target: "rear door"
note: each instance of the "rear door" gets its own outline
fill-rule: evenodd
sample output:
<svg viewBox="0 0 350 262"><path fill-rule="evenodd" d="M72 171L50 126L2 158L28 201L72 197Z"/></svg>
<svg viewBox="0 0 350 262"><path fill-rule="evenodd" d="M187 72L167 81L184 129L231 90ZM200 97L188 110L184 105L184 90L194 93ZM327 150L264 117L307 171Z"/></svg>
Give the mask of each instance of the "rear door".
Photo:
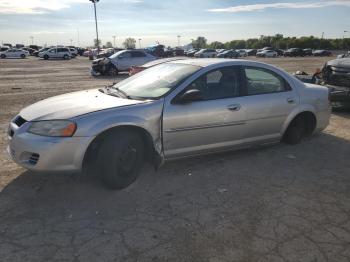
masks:
<svg viewBox="0 0 350 262"><path fill-rule="evenodd" d="M127 70L132 66L131 53L131 51L126 51L128 52L124 52L117 57L117 66L118 70L122 71Z"/></svg>
<svg viewBox="0 0 350 262"><path fill-rule="evenodd" d="M241 106L245 111L246 130L246 134L250 141L280 138L283 124L288 116L299 104L299 96L296 91L292 87L281 75L274 71L265 68L257 67L247 66L242 68L245 78L244 90L242 95Z"/></svg>
<svg viewBox="0 0 350 262"><path fill-rule="evenodd" d="M131 66L140 66L148 62L147 57L147 56L144 52L138 51L132 51L131 54Z"/></svg>

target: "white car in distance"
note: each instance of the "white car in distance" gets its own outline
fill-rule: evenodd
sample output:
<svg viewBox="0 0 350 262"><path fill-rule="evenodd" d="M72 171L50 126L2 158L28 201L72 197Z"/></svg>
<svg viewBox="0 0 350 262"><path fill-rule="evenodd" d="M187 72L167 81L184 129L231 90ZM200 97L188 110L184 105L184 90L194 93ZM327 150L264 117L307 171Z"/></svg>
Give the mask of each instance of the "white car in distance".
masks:
<svg viewBox="0 0 350 262"><path fill-rule="evenodd" d="M69 48L65 47L57 47L53 48L52 48L43 52L40 52L39 55L40 58L44 58L45 60L53 58L56 59L64 59L66 60L71 58L72 56L71 52L70 52Z"/></svg>
<svg viewBox="0 0 350 262"><path fill-rule="evenodd" d="M23 59L29 56L29 52L21 49L8 49L8 50L1 52L0 53L0 58L21 58Z"/></svg>
<svg viewBox="0 0 350 262"><path fill-rule="evenodd" d="M257 53L256 56L259 57L277 57L278 55L279 54L275 51L271 50L264 50L262 51Z"/></svg>
<svg viewBox="0 0 350 262"><path fill-rule="evenodd" d="M201 49L201 50L195 53L194 56L194 57L201 58L215 58L217 54L217 51L214 49Z"/></svg>

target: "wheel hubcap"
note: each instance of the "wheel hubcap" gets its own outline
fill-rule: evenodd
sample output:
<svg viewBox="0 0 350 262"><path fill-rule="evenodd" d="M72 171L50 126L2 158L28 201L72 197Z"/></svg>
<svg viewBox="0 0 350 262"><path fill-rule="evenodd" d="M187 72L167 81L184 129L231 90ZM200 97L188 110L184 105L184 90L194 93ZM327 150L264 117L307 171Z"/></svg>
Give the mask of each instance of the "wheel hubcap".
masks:
<svg viewBox="0 0 350 262"><path fill-rule="evenodd" d="M135 165L137 157L137 149L132 145L127 145L122 151L120 155L118 160L118 164L120 168L123 172L127 173L131 171Z"/></svg>

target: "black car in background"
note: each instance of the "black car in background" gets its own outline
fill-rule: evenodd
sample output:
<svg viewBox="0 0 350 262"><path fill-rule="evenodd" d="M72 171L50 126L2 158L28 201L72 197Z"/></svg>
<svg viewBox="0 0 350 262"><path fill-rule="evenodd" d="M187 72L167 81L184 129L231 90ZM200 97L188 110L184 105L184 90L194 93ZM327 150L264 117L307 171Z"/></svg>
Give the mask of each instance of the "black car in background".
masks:
<svg viewBox="0 0 350 262"><path fill-rule="evenodd" d="M325 65L322 70L322 77L325 85L329 86L331 93L331 100L333 104L335 103L341 106L350 106L350 58L339 58L341 59L336 59L328 61Z"/></svg>
<svg viewBox="0 0 350 262"><path fill-rule="evenodd" d="M217 55L218 58L237 58L239 57L239 53L236 51L232 49L230 50L226 50L218 54Z"/></svg>
<svg viewBox="0 0 350 262"><path fill-rule="evenodd" d="M246 50L247 56L256 56L258 50L256 49L248 49Z"/></svg>
<svg viewBox="0 0 350 262"><path fill-rule="evenodd" d="M283 55L287 57L296 57L301 56L301 57L305 56L305 54L303 50L304 49L298 48L291 48L289 49L285 51L284 51Z"/></svg>
<svg viewBox="0 0 350 262"><path fill-rule="evenodd" d="M306 56L312 56L313 54L313 50L309 48L305 48L307 49L303 49L305 57Z"/></svg>
<svg viewBox="0 0 350 262"><path fill-rule="evenodd" d="M316 50L313 52L313 56L331 56L332 54L330 51L326 50Z"/></svg>

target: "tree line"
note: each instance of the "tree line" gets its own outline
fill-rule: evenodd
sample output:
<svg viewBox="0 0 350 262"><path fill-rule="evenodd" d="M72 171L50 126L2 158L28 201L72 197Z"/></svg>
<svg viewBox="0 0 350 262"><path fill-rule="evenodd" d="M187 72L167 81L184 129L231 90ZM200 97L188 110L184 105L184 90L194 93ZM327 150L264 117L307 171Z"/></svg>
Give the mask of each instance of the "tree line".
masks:
<svg viewBox="0 0 350 262"><path fill-rule="evenodd" d="M317 49L340 50L350 50L350 38L325 39L312 36L294 37L285 37L281 34L277 34L273 36L265 36L263 35L258 38L252 38L245 40L233 40L225 43L217 41L209 43L205 37L200 36L192 40L192 44L193 48L202 48L225 49L260 49L264 47L272 47L277 49L300 48L304 49L306 48ZM123 43L124 48L136 48L136 39L132 38L127 38ZM106 45L102 46L105 48L113 47L112 42L106 42ZM97 47L97 41L95 38L94 42L94 46ZM101 42L99 39L99 44L101 47Z"/></svg>
<svg viewBox="0 0 350 262"><path fill-rule="evenodd" d="M192 40L192 46L195 48L203 48L226 49L260 49L264 47L272 47L277 49L300 48L322 49L337 50L350 49L350 38L325 39L312 36L294 37L285 37L281 34L277 34L273 36L265 36L263 35L258 38L252 38L245 40L233 40L225 43L217 41L212 42L208 44L206 38L201 36L197 37L197 39Z"/></svg>

